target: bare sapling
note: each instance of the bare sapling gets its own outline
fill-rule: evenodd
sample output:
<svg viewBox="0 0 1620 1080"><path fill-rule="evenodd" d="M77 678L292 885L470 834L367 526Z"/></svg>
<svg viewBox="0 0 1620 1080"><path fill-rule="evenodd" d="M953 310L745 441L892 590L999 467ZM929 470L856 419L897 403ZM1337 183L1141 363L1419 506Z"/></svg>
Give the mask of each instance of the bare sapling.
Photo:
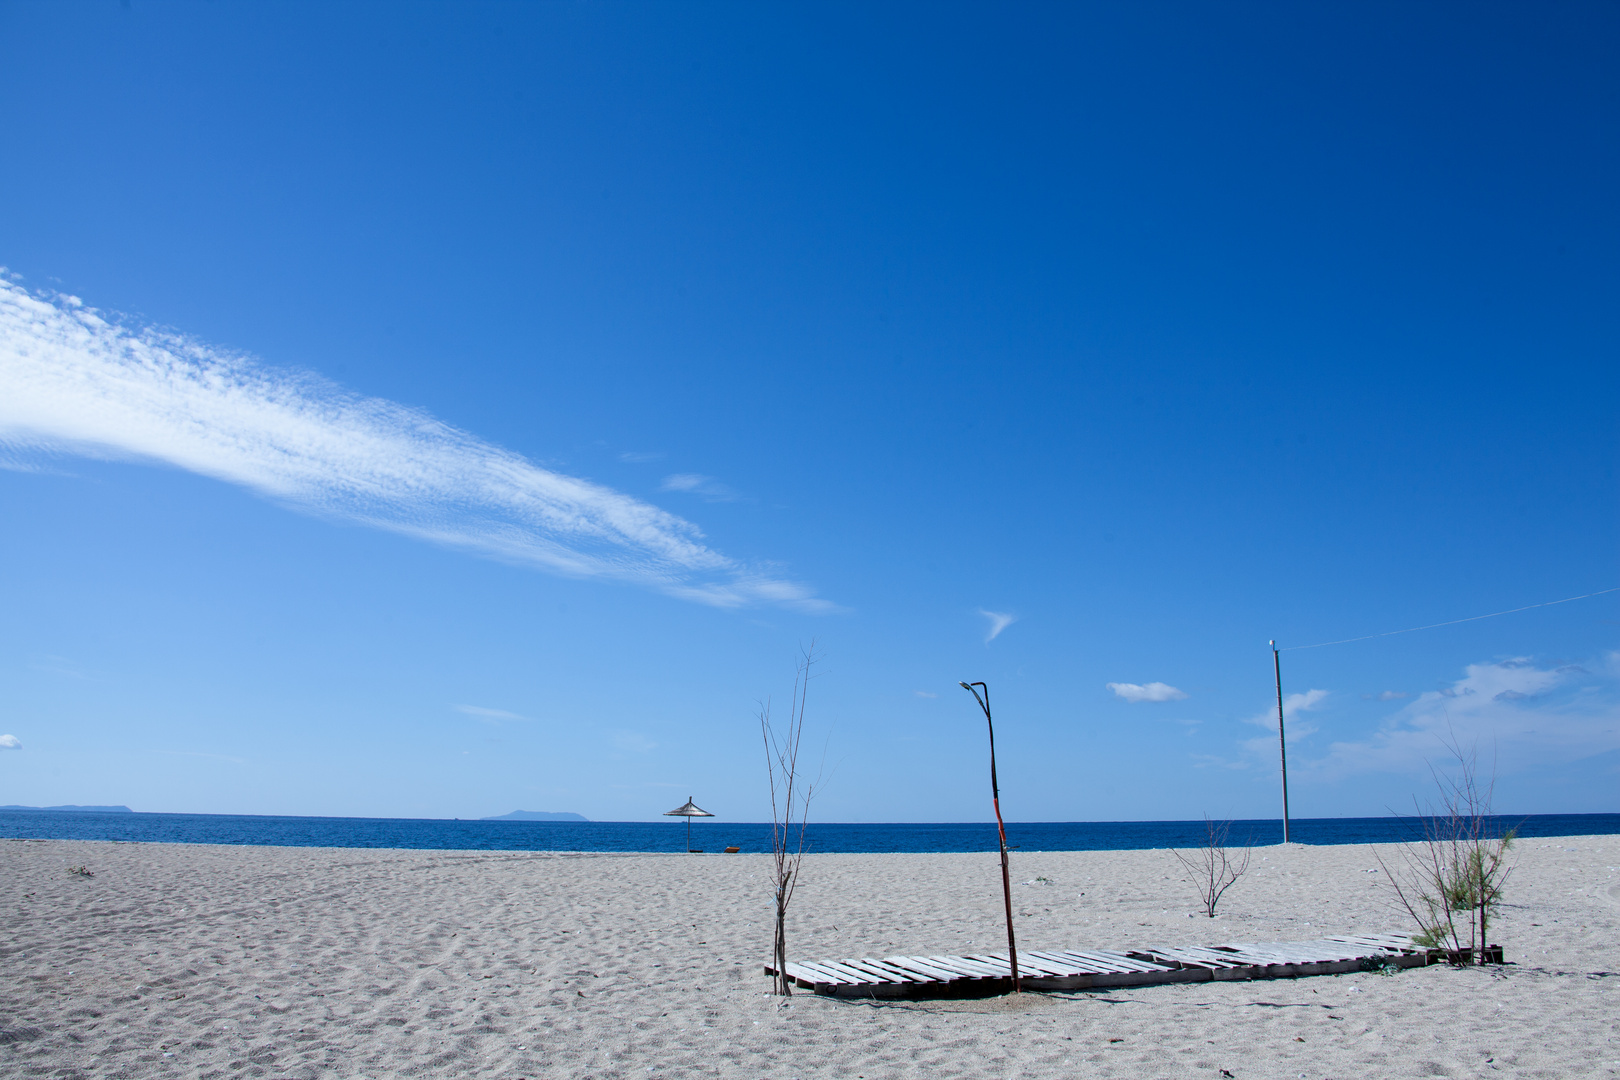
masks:
<svg viewBox="0 0 1620 1080"><path fill-rule="evenodd" d="M776 974L772 993L789 996L793 986L787 973L786 916L796 887L805 846L805 832L809 807L816 785L800 775L799 762L808 685L816 658L813 645L801 653L786 725L780 728L773 723L769 700L762 705L758 714L766 753L772 815L773 888L775 911L773 955Z"/></svg>
<svg viewBox="0 0 1620 1080"><path fill-rule="evenodd" d="M1186 853L1172 848L1171 852L1180 862L1198 891L1204 913L1209 917L1215 917L1218 904L1224 894L1248 869L1253 847L1247 844L1239 854L1228 849L1227 845L1231 822L1214 822L1206 815L1206 842L1202 848Z"/></svg>
<svg viewBox="0 0 1620 1080"><path fill-rule="evenodd" d="M1484 963L1490 925L1499 909L1503 892L1512 869L1506 860L1517 830L1501 828L1492 810L1495 779L1480 781L1475 750L1463 751L1454 738L1445 743L1457 763L1448 773L1429 765L1439 793L1439 805L1414 805L1422 838L1403 845L1393 868L1374 850L1381 869L1394 892L1397 904L1419 928L1412 940L1421 947L1445 949L1453 963Z"/></svg>

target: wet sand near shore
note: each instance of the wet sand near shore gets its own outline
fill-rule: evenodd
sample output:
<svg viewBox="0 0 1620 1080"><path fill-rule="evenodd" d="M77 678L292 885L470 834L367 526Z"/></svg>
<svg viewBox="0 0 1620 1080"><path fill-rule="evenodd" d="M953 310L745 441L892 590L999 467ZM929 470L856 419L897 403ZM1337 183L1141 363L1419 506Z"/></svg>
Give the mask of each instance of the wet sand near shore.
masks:
<svg viewBox="0 0 1620 1080"><path fill-rule="evenodd" d="M859 1002L800 993L786 1000L769 997L770 904L766 857L281 848L59 841L0 841L0 1075L8 1077L421 1077L580 1078L1009 1077L1250 1078L1620 1076L1620 836L1522 840L1496 933L1510 963L1503 967L1426 970L929 1002ZM1229 891L1216 920L1196 915L1197 897L1168 851L1014 853L1019 946L1032 949L1298 940L1348 931L1407 931L1367 847L1257 847L1251 872ZM810 855L789 926L793 958L997 951L1006 944L996 855Z"/></svg>

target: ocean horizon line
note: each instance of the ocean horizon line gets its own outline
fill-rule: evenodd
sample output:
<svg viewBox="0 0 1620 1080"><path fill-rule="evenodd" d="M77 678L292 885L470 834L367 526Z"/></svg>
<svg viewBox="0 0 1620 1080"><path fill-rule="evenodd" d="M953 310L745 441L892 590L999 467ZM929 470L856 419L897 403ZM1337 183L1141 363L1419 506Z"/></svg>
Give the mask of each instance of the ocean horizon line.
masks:
<svg viewBox="0 0 1620 1080"><path fill-rule="evenodd" d="M574 821L193 814L167 812L0 810L0 838L310 847L654 853L770 850L772 823L703 819L693 824L689 844L684 818L647 821ZM806 850L812 853L930 853L995 851L999 845L994 822L811 822L806 826ZM1206 821L1202 820L1007 821L1008 846L1023 851L1129 850L1200 847L1207 843ZM1380 817L1290 818L1290 837L1297 843L1314 846L1366 843L1396 843L1420 837L1425 818L1391 815ZM1620 813L1491 815L1494 830L1515 829L1521 838L1620 834ZM1229 820L1230 847L1267 846L1281 842L1281 818Z"/></svg>
<svg viewBox="0 0 1620 1080"><path fill-rule="evenodd" d="M44 806L0 805L0 813L105 814L144 816L257 819L303 821L365 821L557 826L592 825L641 825L670 827L666 814L649 818L595 819L560 811L552 818L519 818L510 814L473 817L426 817L350 814L284 814L154 810L135 810L123 805L70 805ZM1206 820L1234 824L1282 824L1281 816L1249 818L1231 817L1070 819L1060 818L1006 818L1007 825L1066 825L1085 826L1203 824ZM968 827L996 824L993 816L984 819L895 821L885 820L810 820L807 828L829 826L884 827ZM1392 813L1385 815L1363 815L1289 816L1290 824L1383 820L1408 821L1431 819L1438 815ZM1619 810L1588 812L1492 812L1485 816L1491 820L1551 818L1599 818L1620 817ZM717 814L714 820L694 819L693 828L717 827L723 824L768 827L772 822L721 818Z"/></svg>

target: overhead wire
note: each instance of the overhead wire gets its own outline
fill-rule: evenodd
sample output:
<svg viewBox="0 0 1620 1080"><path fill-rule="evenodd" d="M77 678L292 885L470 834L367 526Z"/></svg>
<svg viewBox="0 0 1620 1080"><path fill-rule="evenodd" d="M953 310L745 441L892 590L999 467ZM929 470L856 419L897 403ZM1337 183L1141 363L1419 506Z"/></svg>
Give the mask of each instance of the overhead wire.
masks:
<svg viewBox="0 0 1620 1080"><path fill-rule="evenodd" d="M1476 616L1427 625L1301 646L1289 646L1276 651L1296 651L1368 640L1470 622L1584 599L1616 592L1620 592L1619 586L1582 595Z"/></svg>

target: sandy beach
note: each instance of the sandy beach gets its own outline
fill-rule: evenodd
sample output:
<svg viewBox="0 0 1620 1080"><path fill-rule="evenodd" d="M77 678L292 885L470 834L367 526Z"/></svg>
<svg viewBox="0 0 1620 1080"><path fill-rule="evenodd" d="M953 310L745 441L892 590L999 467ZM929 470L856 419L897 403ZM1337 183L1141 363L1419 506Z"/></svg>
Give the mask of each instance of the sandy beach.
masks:
<svg viewBox="0 0 1620 1080"><path fill-rule="evenodd" d="M5 928L0 967L0 1074L10 1077L300 1077L484 1076L505 1078L1084 1077L1332 1078L1430 1076L1620 1076L1620 836L1523 840L1497 932L1510 963L1503 968L1447 969L915 1003L856 1002L800 993L786 1001L768 996L769 902L763 857L311 849L53 841L0 841ZM1194 915L1197 898L1167 851L1014 853L1015 901L1021 948L1107 947L1298 939L1350 931L1406 931L1367 847L1256 848L1253 870L1230 891L1216 920ZM1004 944L996 855L819 855L807 858L790 928L797 958L984 951Z"/></svg>

